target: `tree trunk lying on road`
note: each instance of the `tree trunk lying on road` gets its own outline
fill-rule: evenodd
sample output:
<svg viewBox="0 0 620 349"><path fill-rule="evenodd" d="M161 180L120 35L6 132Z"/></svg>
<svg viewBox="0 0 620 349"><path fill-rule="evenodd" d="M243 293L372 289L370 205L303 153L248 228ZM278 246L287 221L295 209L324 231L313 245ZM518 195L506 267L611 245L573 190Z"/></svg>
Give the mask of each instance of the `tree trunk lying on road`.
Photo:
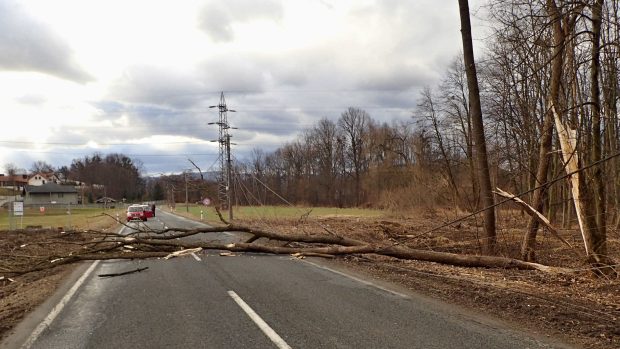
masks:
<svg viewBox="0 0 620 349"><path fill-rule="evenodd" d="M64 235L79 234L89 234L95 238L78 245L78 249L64 256L51 256L47 259L41 260L40 256L30 264L12 265L2 265L2 271L7 274L21 274L84 260L119 259L169 258L199 251L195 249L221 250L235 252L254 252L300 256L311 256L330 257L355 254L374 254L409 260L429 261L444 264L467 267L508 268L549 272L568 272L568 270L504 257L472 255L466 255L417 249L395 244L375 244L336 235L314 235L294 233L284 234L240 225L230 224L225 226L195 229L170 228L159 231L143 231L126 235L120 235L95 231L75 232ZM217 233L220 232L243 232L252 234L253 238L244 242L225 244L214 242L190 241L181 238L199 234ZM299 243L295 246L278 246L257 242L260 238L291 243Z"/></svg>

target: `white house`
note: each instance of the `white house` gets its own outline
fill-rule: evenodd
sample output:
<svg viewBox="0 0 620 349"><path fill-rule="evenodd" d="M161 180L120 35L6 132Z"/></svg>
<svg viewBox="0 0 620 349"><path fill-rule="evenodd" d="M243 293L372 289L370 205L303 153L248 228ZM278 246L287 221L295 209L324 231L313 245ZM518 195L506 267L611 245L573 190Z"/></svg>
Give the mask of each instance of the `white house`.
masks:
<svg viewBox="0 0 620 349"><path fill-rule="evenodd" d="M57 176L53 173L36 173L31 176L28 180L28 185L35 186L40 186L49 183L53 183L57 184L61 183Z"/></svg>

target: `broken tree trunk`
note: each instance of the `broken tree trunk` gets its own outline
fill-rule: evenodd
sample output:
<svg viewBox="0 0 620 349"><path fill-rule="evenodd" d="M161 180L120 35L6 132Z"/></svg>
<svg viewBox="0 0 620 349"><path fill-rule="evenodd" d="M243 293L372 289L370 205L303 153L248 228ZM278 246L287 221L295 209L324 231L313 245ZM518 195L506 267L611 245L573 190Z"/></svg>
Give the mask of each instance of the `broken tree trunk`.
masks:
<svg viewBox="0 0 620 349"><path fill-rule="evenodd" d="M589 262L597 268L614 264L606 253L606 242L604 237L597 232L597 224L592 207L592 200L589 199L588 190L585 180L579 168L579 156L576 143L577 137L576 130L572 129L562 122L561 117L552 103L551 108L554 114L555 124L560 142L564 162L566 170L569 176L574 203L580 229L584 243L585 251ZM609 269L609 272L614 273L613 269Z"/></svg>
<svg viewBox="0 0 620 349"><path fill-rule="evenodd" d="M558 231L544 215L538 211L533 207L514 195L503 190L499 188L496 188L495 194L512 200L525 210L532 218L537 220L541 224L545 226L553 235L570 248L572 248L571 244L559 235Z"/></svg>

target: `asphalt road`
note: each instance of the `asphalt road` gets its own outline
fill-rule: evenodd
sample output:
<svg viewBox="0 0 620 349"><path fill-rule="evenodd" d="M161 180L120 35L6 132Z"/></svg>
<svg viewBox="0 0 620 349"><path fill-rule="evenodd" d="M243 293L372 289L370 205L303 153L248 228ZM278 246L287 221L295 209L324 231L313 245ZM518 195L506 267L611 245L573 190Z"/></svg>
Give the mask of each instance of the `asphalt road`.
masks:
<svg viewBox="0 0 620 349"><path fill-rule="evenodd" d="M252 254L223 257L213 251L169 260L125 261L106 261L93 264L74 286L56 297L66 306L44 312L46 320L31 317L24 322L34 324L16 343L15 337L3 343L9 347L36 348L333 348L554 348L566 346L545 341L511 329L506 324L410 293L398 292L324 266L320 260L298 260L283 256ZM158 216L146 223L152 227L188 227L201 225L158 210ZM119 272L149 266L148 271L110 278L99 278L98 274ZM207 238L228 242L238 241L234 233L213 234ZM71 298L62 296L75 291Z"/></svg>

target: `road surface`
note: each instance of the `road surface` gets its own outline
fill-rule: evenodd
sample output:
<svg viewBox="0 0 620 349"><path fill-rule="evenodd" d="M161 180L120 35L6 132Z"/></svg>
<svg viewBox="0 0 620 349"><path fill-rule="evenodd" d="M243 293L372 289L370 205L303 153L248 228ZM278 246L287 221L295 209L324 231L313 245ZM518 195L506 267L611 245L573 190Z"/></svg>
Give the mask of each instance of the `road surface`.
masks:
<svg viewBox="0 0 620 349"><path fill-rule="evenodd" d="M508 325L403 291L395 291L322 265L320 260L297 260L289 257L247 253L225 258L212 251L169 260L107 261L91 263L82 267L76 281L72 280L49 304L22 323L15 334L3 343L3 347L52 349L60 348L334 348L559 348L565 345L545 341L511 329ZM146 223L152 228L173 227L195 227L201 224L158 210L157 215ZM146 266L150 267L146 271L113 278L99 278L97 274L116 273ZM241 238L233 233L217 233L204 238L233 243Z"/></svg>

